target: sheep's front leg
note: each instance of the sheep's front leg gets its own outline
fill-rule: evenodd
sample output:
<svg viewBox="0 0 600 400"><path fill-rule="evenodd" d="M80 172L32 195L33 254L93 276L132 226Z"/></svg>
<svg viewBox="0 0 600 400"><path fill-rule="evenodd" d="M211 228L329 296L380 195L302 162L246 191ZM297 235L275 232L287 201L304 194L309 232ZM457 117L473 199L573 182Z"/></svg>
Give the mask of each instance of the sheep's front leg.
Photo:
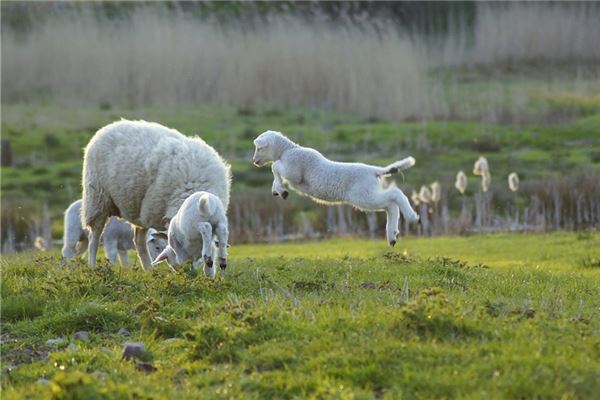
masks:
<svg viewBox="0 0 600 400"><path fill-rule="evenodd" d="M134 242L137 253L143 268L147 271L152 268L152 259L151 261L148 253L146 237L148 229L137 226L134 229Z"/></svg>
<svg viewBox="0 0 600 400"><path fill-rule="evenodd" d="M227 263L227 258L228 236L228 228L226 223L219 223L216 228L216 235L218 240L219 246L218 250L219 256L219 263L221 270L225 270Z"/></svg>
<svg viewBox="0 0 600 400"><path fill-rule="evenodd" d="M274 177L272 188L272 192L274 196L280 196L284 199L286 199L289 193L285 189L281 175L283 171L283 165L281 161L276 161L272 166L272 170Z"/></svg>

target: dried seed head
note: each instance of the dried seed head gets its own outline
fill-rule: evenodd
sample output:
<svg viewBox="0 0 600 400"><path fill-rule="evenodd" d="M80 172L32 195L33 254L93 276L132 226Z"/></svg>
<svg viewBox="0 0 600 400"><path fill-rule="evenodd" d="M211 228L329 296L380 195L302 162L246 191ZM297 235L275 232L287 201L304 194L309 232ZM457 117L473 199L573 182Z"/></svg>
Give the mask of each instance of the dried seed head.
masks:
<svg viewBox="0 0 600 400"><path fill-rule="evenodd" d="M417 206L420 204L419 195L416 191L416 190L413 189L412 191L411 198L412 201L415 206Z"/></svg>
<svg viewBox="0 0 600 400"><path fill-rule="evenodd" d="M487 192L489 188L491 181L491 176L489 173L482 175L482 179L481 184L483 192Z"/></svg>
<svg viewBox="0 0 600 400"><path fill-rule="evenodd" d="M486 158L482 156L475 162L473 172L474 175L485 176L483 175L489 174L489 166Z"/></svg>
<svg viewBox="0 0 600 400"><path fill-rule="evenodd" d="M457 173L456 177L455 186L458 191L462 194L466 191L467 185L467 177L463 171L462 170Z"/></svg>
<svg viewBox="0 0 600 400"><path fill-rule="evenodd" d="M40 236L35 237L34 246L37 250L44 252L48 251L48 247L44 238Z"/></svg>
<svg viewBox="0 0 600 400"><path fill-rule="evenodd" d="M432 198L431 192L428 187L424 186L423 185L420 189L419 194L419 200L423 203L427 204L431 202Z"/></svg>
<svg viewBox="0 0 600 400"><path fill-rule="evenodd" d="M431 191L431 199L433 203L437 203L440 201L441 197L441 186L438 181L434 182L430 185Z"/></svg>
<svg viewBox="0 0 600 400"><path fill-rule="evenodd" d="M516 192L518 191L519 187L519 178L517 173L515 172L513 172L509 174L508 179L508 184L511 191Z"/></svg>

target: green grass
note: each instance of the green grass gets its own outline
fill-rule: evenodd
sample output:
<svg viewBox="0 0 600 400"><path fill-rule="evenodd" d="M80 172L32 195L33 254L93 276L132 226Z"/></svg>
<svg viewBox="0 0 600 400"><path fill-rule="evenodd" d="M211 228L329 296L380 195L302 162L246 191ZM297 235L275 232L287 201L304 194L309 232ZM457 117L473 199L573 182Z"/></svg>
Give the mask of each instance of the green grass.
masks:
<svg viewBox="0 0 600 400"><path fill-rule="evenodd" d="M489 235L427 239L402 239L393 250L380 241L338 240L315 243L233 246L227 274L213 281L193 274L188 267L175 273L162 265L149 273L110 267L105 263L92 270L79 262L61 269L57 256L28 253L2 258L2 386L4 398L36 398L342 398L594 398L600 389L600 234L570 234L562 233L541 235ZM124 340L141 340L150 351L147 360L157 369L153 372L138 371L133 361L119 361ZM69 338L78 330L89 330L91 342L75 342ZM132 332L128 339L115 335L123 326ZM65 337L63 344L46 345L47 339ZM41 377L49 380L51 384L36 383Z"/></svg>

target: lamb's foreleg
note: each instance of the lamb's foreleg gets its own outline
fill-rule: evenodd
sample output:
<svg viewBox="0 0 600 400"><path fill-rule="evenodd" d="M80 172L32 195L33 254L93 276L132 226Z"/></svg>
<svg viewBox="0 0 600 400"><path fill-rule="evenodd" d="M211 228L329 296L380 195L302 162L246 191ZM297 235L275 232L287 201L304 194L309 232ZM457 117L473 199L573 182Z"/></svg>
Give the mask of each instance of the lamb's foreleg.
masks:
<svg viewBox="0 0 600 400"><path fill-rule="evenodd" d="M213 264L214 260L213 249L213 236L212 227L210 223L206 222L200 222L198 228L199 232L201 233L202 239L202 259L205 264L205 274L208 276L214 276L214 271ZM196 269L200 266L193 263L194 269Z"/></svg>
<svg viewBox="0 0 600 400"><path fill-rule="evenodd" d="M276 161L272 166L272 170L274 177L272 188L272 194L275 196L280 196L285 200L288 196L288 191L284 188L283 180L281 176L283 172L283 163L280 161Z"/></svg>
<svg viewBox="0 0 600 400"><path fill-rule="evenodd" d="M219 263L221 270L225 269L227 265L227 258L228 236L228 228L226 223L222 222L217 225L216 229L216 234L219 245L218 249L219 257Z"/></svg>

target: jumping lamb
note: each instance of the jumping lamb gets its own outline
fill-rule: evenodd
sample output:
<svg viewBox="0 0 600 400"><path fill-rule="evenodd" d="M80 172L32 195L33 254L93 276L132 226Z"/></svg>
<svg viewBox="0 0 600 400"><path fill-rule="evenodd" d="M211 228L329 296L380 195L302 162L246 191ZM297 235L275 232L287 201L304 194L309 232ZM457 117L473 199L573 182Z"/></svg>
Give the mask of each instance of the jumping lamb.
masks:
<svg viewBox="0 0 600 400"><path fill-rule="evenodd" d="M198 137L189 138L177 131L153 122L120 120L101 128L90 141L85 149L82 182L83 189L82 224L90 229L89 252L88 257L90 265L94 266L101 232L108 217L118 216L134 225L134 242L142 265L147 271L152 265L147 248L146 235L149 228L164 229L186 198L197 191L208 191L218 196L225 211L228 207L231 181L230 167L215 150Z"/></svg>
<svg viewBox="0 0 600 400"><path fill-rule="evenodd" d="M386 211L387 215L386 233L389 244L394 247L398 233L399 211L408 222L418 221L418 215L411 207L407 198L398 187L382 188L382 178L413 166L415 162L414 157L408 157L384 167L373 166L360 163L346 163L331 161L314 149L300 146L278 132L266 131L253 140L256 148L253 158L254 164L259 167L272 163L273 181L272 194L286 199L288 195L284 185L288 185L295 191L323 204L333 204L346 203L364 211Z"/></svg>
<svg viewBox="0 0 600 400"><path fill-rule="evenodd" d="M191 260L194 271L198 269L203 260L205 264L205 274L214 278L217 268L213 268L214 254L216 245L214 239L217 238L220 267L223 271L226 267L228 231L227 220L223 206L219 198L209 192L197 192L188 197L183 203L177 213L170 221L168 232L168 245L160 255L154 260L153 265L166 259L171 267L175 267L183 263L188 256Z"/></svg>

